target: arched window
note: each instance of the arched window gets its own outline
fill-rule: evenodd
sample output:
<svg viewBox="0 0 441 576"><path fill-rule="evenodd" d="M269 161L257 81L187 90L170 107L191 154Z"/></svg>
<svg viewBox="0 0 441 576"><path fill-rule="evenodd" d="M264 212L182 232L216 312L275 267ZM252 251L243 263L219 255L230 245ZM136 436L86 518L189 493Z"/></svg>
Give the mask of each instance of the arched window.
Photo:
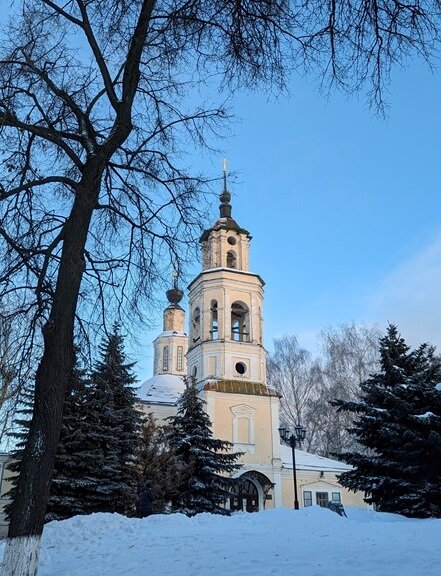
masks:
<svg viewBox="0 0 441 576"><path fill-rule="evenodd" d="M249 312L248 308L244 303L238 302L233 302L231 309L231 340L238 341L249 342Z"/></svg>
<svg viewBox="0 0 441 576"><path fill-rule="evenodd" d="M177 349L177 371L182 371L183 369L183 346L178 346Z"/></svg>
<svg viewBox="0 0 441 576"><path fill-rule="evenodd" d="M200 338L200 308L196 307L193 312L192 319L192 326L193 342L197 342Z"/></svg>
<svg viewBox="0 0 441 576"><path fill-rule="evenodd" d="M233 251L228 251L227 254L227 267L235 269L236 267L237 269L237 260L236 253Z"/></svg>
<svg viewBox="0 0 441 576"><path fill-rule="evenodd" d="M219 339L218 313L218 304L216 300L212 300L210 306L210 312L211 316L210 321L210 331L211 339L214 340Z"/></svg>
<svg viewBox="0 0 441 576"><path fill-rule="evenodd" d="M165 372L169 370L169 350L168 346L164 346L163 351L163 371Z"/></svg>

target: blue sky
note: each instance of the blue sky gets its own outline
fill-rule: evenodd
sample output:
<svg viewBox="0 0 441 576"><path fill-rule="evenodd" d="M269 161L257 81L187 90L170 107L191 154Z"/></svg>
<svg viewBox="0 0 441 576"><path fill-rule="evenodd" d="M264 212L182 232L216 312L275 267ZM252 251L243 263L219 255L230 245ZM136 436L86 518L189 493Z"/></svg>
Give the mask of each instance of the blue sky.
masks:
<svg viewBox="0 0 441 576"><path fill-rule="evenodd" d="M317 346L317 334L325 327L354 321L385 326L388 321L396 323L406 339L412 344L429 341L441 348L441 111L440 106L441 74L432 74L423 64L415 64L409 68L395 72L388 96L390 106L386 120L378 118L368 109L363 95L350 98L334 91L328 99L304 80L292 80L290 96L267 102L265 95L239 94L234 101L234 112L238 119L232 135L220 144L233 175L230 180L234 218L253 235L251 250L251 269L266 280L264 313L266 347L271 349L273 338L285 334L296 334L304 347L314 350ZM152 351L150 342L161 329L162 313L158 310L157 327L142 336L142 348L136 352L140 379L150 376ZM221 172L221 156L205 159L204 169L214 176ZM217 216L217 205L214 201L212 222Z"/></svg>
<svg viewBox="0 0 441 576"><path fill-rule="evenodd" d="M237 119L230 137L221 142L213 142L222 152L195 158L194 165L212 177L221 176L222 158L227 156L232 174L229 186L232 195L233 217L253 235L251 250L251 269L265 279L265 346L271 350L273 338L286 334L296 334L302 346L312 350L317 349L317 335L323 328L353 321L385 326L388 321L396 323L406 339L413 345L429 341L441 348L441 105L441 72L432 73L423 63L414 62L409 68L396 70L387 97L390 106L386 120L377 117L368 109L364 94L352 97L333 91L328 99L304 79L294 78L290 85L291 97L284 96L268 101L264 94L237 94L232 104ZM151 341L162 329L162 311L158 309L155 329L144 331L139 338L141 345L131 350L140 380L151 375L152 352ZM214 200L208 228L218 216L218 203ZM193 274L199 273L200 265L196 261Z"/></svg>

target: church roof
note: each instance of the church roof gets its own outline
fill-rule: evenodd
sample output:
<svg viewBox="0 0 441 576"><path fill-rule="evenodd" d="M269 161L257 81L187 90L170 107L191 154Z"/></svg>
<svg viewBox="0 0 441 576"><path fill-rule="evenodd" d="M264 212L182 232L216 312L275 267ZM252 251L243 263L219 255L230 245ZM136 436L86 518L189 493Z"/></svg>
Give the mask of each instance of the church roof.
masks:
<svg viewBox="0 0 441 576"><path fill-rule="evenodd" d="M240 234L244 234L250 239L252 238L249 232L245 229L239 226L235 220L231 218L219 218L216 222L210 229L204 230L200 238L200 242L207 240L210 235L212 231L221 230L233 230Z"/></svg>
<svg viewBox="0 0 441 576"><path fill-rule="evenodd" d="M135 390L136 395L141 401L150 403L171 404L175 404L186 388L183 378L180 376L169 374L158 374L147 380Z"/></svg>
<svg viewBox="0 0 441 576"><path fill-rule="evenodd" d="M329 471L341 473L352 469L351 466L339 461L331 459L311 453L301 450L296 449L295 453L296 461L296 469L316 471ZM282 444L281 448L281 452L283 467L286 468L292 469L292 451L291 447Z"/></svg>
<svg viewBox="0 0 441 576"><path fill-rule="evenodd" d="M203 390L210 391L214 391L228 393L247 394L261 396L281 396L274 388L261 383L241 380L210 379L204 383Z"/></svg>
<svg viewBox="0 0 441 576"><path fill-rule="evenodd" d="M226 161L224 161L223 182L223 189L219 197L221 203L219 207L220 211L219 218L213 226L207 230L205 230L200 238L200 242L207 240L213 230L233 230L240 234L245 234L250 240L251 237L248 231L240 227L232 217L231 214L232 207L230 203L231 199L231 195L227 188L227 178Z"/></svg>
<svg viewBox="0 0 441 576"><path fill-rule="evenodd" d="M158 339L163 337L174 336L186 337L187 335L188 334L184 331L178 330L170 330L166 331L164 330L156 337L154 341Z"/></svg>

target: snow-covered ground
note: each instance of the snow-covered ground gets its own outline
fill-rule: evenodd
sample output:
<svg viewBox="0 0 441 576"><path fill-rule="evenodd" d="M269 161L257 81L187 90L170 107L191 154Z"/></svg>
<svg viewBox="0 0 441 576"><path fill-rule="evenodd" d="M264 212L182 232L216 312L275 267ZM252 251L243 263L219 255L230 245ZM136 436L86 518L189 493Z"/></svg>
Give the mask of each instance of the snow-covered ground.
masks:
<svg viewBox="0 0 441 576"><path fill-rule="evenodd" d="M395 515L356 510L348 510L349 519L343 518L328 510L313 507L298 511L281 509L251 514L239 513L228 518L204 514L191 518L180 515L158 515L143 519L128 519L119 515L99 514L49 524L45 529L38 576L288 576L434 576L440 573L441 552L440 547L441 520L411 520Z"/></svg>

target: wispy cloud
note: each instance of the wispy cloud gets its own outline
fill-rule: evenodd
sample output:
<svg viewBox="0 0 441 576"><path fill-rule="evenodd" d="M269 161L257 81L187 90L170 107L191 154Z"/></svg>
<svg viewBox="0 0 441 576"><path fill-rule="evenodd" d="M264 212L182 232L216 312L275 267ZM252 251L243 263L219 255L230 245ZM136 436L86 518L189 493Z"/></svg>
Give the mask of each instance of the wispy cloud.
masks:
<svg viewBox="0 0 441 576"><path fill-rule="evenodd" d="M369 320L383 322L391 322L398 325L399 330L408 342L413 345L417 345L423 342L432 342L441 352L441 232L431 244L427 246L415 256L400 265L389 274L372 298L368 312Z"/></svg>

